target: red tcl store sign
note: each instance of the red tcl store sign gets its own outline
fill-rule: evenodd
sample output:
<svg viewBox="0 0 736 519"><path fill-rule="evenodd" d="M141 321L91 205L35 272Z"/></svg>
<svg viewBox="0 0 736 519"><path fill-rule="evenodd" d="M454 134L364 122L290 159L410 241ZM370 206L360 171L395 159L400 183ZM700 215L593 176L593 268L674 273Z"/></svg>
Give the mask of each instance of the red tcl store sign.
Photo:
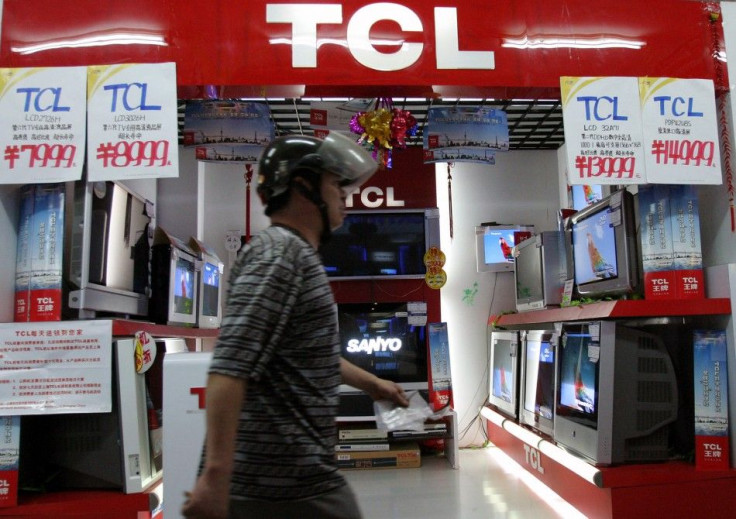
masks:
<svg viewBox="0 0 736 519"><path fill-rule="evenodd" d="M205 3L174 0L129 0L122 2L33 0L33 2L4 1L0 55L0 67L26 67L175 61L181 97L201 95L203 85L219 85L221 96L272 95L287 85L299 87L294 94L334 93L379 87L384 95L432 95L478 97L542 97L559 93L559 76L644 76L715 79L718 88L727 86L727 79L715 70L723 38L717 5L685 0L621 0L611 2L528 0L484 2L457 0L436 5L427 1L375 2L348 0L340 2L211 0Z"/></svg>

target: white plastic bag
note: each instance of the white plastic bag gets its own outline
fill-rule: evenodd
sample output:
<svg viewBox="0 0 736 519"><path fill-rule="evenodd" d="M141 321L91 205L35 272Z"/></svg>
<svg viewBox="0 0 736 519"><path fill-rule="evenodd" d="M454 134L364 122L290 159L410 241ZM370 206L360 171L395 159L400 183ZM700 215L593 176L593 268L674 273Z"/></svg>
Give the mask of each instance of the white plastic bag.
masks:
<svg viewBox="0 0 736 519"><path fill-rule="evenodd" d="M376 418L377 428L390 431L399 430L423 431L425 422L429 417L433 415L433 411L417 390L406 394L409 400L409 407L404 407L400 406L389 400L379 400L374 402L374 410Z"/></svg>

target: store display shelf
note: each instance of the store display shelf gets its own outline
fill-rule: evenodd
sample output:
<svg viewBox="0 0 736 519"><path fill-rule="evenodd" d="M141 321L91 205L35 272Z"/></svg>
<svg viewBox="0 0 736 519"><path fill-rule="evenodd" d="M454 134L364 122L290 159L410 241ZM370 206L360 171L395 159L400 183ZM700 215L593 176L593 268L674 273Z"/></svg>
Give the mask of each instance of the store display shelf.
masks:
<svg viewBox="0 0 736 519"><path fill-rule="evenodd" d="M624 465L612 467L595 467L582 459L556 446L552 441L543 438L490 408L486 407L480 412L486 421L489 440L545 485L590 518L637 517L699 517L722 518L731 517L733 512L729 507L718 507L724 496L732 496L736 491L736 470L720 471L699 471L691 464L678 461L661 463Z"/></svg>
<svg viewBox="0 0 736 519"><path fill-rule="evenodd" d="M98 519L102 517L109 519L121 519L140 518L159 519L163 516L159 510L152 513L152 502L159 500L150 492L127 494L111 490L71 490L34 494L26 493L19 495L18 506L6 508L0 508L0 517L26 518L59 517L57 518L72 517L79 519Z"/></svg>
<svg viewBox="0 0 736 519"><path fill-rule="evenodd" d="M180 326L163 325L154 323L147 321L125 320L119 320L117 319L113 321L113 336L134 336L136 332L141 331L147 332L155 337L163 337L200 338L216 338L219 334L219 329L209 329Z"/></svg>
<svg viewBox="0 0 736 519"><path fill-rule="evenodd" d="M517 313L500 315L494 325L499 328L518 329L549 323L602 319L650 318L692 316L726 315L731 313L731 304L729 298L710 298L694 300L663 300L659 301L645 300L628 300L604 301L567 307L553 308Z"/></svg>

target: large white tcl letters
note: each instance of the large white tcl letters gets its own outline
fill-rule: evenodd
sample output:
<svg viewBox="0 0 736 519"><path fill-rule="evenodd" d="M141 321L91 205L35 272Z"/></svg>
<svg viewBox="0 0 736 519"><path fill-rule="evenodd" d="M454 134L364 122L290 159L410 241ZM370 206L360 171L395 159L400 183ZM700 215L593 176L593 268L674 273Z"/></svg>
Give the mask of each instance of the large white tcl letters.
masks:
<svg viewBox="0 0 736 519"><path fill-rule="evenodd" d="M318 40L317 29L318 24L343 24L341 4L267 4L266 23L287 23L292 25L292 67L297 68L317 68L317 49L322 43L346 44L353 57L364 66L378 71L396 71L410 67L420 58L424 47L423 43L412 43L401 40L377 41L370 39L370 30L378 21L387 20L395 21L403 32L424 32L423 25L417 14L407 7L394 3L373 3L358 9L347 24L347 42L323 40ZM490 51L463 51L459 50L457 8L434 7L436 61L437 69L475 69L490 70L495 68L494 52ZM399 49L391 54L376 51L375 45L400 45ZM270 43L283 43L281 39Z"/></svg>

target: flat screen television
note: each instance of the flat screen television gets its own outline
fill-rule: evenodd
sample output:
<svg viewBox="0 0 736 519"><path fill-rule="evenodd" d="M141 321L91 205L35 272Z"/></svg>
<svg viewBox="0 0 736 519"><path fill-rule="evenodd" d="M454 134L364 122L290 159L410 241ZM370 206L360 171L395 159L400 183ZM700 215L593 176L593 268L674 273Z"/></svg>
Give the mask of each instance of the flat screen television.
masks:
<svg viewBox="0 0 736 519"><path fill-rule="evenodd" d="M395 210L356 210L348 213L342 226L333 232L330 240L319 248L327 275L331 278L350 279L377 278L423 278L427 272L423 256L431 246L439 246L439 209L397 209Z"/></svg>
<svg viewBox="0 0 736 519"><path fill-rule="evenodd" d="M224 270L224 263L216 256L203 252L201 255L201 269L198 273L198 288L199 296L197 312L197 325L201 328L219 328L222 317L222 301L223 293L222 278Z"/></svg>
<svg viewBox="0 0 736 519"><path fill-rule="evenodd" d="M521 350L521 372L520 389L519 422L526 425L547 436L552 437L554 433L555 390L556 386L555 373L555 362L558 336L553 330L530 330L522 333Z"/></svg>
<svg viewBox="0 0 736 519"><path fill-rule="evenodd" d="M670 453L670 424L676 420L678 407L678 387L674 365L665 345L659 336L612 321L562 323L557 360L557 377L554 425L554 439L557 445L577 454L596 465L607 465L666 460Z"/></svg>
<svg viewBox="0 0 736 519"><path fill-rule="evenodd" d="M66 183L63 269L64 319L82 319L113 315L127 315L144 316L148 314L149 262L150 244L153 234L154 207L152 203L120 182L106 181L93 182L77 181Z"/></svg>
<svg viewBox="0 0 736 519"><path fill-rule="evenodd" d="M567 278L567 257L564 237L564 233L559 231L545 231L523 241L514 248L515 261L514 265L515 281L516 309L520 312L544 308L561 303L565 282Z"/></svg>
<svg viewBox="0 0 736 519"><path fill-rule="evenodd" d="M414 324L407 302L379 302L375 303L338 303L339 334L342 356L354 364L381 378L391 380L399 384L407 391L418 390L425 400L428 400L429 379L428 374L428 350L426 325ZM369 396L348 385L342 385L339 416L374 416L373 403Z"/></svg>
<svg viewBox="0 0 736 519"><path fill-rule="evenodd" d="M21 458L19 478L22 486L27 488L64 489L114 489L129 493L141 493L162 479L162 464L160 442L165 424L162 419L163 395L163 361L168 355L188 351L185 340L180 338L155 338L156 355L150 368L144 373L135 372L135 337L113 340L113 367L111 371L112 397L112 411L105 413L54 414L23 416L21 420Z"/></svg>
<svg viewBox="0 0 736 519"><path fill-rule="evenodd" d="M489 330L489 347L490 351L489 374L489 394L488 401L500 412L514 419L518 419L519 387L519 355L520 351L519 332L511 331Z"/></svg>
<svg viewBox="0 0 736 519"><path fill-rule="evenodd" d="M638 290L641 285L641 271L633 196L627 190L619 190L604 199L569 217L566 222L566 231L568 235L568 269L574 278L576 294L590 298L630 294Z"/></svg>
<svg viewBox="0 0 736 519"><path fill-rule="evenodd" d="M478 272L513 272L514 266L513 247L525 239L531 237L534 233L534 227L530 225L509 225L492 222L482 224L475 227L476 265Z"/></svg>
<svg viewBox="0 0 736 519"><path fill-rule="evenodd" d="M155 323L173 325L194 326L197 321L197 310L196 303L198 295L197 268L197 259L193 251L187 249L183 244L179 243L182 248L170 243L156 244L152 247L151 270L151 297L149 307L149 316Z"/></svg>

